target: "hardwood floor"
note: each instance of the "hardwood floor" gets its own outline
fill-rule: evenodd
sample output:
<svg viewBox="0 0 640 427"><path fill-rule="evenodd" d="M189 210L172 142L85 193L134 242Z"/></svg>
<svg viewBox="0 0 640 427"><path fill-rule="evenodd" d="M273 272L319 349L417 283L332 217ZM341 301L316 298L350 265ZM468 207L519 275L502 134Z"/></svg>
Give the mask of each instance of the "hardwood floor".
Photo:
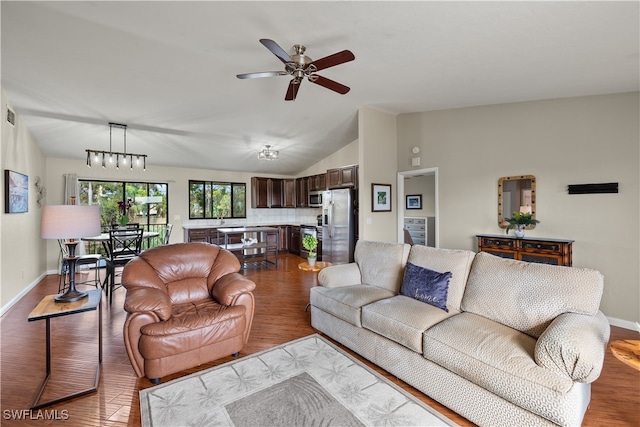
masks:
<svg viewBox="0 0 640 427"><path fill-rule="evenodd" d="M140 422L138 390L153 386L148 380L136 378L127 358L122 337L122 327L126 314L122 308L125 290L117 289L111 306L103 297L103 359L100 383L98 392L45 408L40 412L24 413L31 405L45 373L45 321L27 322L27 316L44 296L57 293L58 275L49 275L1 318L1 402L2 416L0 423L4 426L43 426L60 424L71 426L139 426ZM280 259L278 268L248 270L245 275L256 282L256 310L250 340L243 350L241 357L315 332L310 325L310 312L304 310L309 298L309 289L317 284L317 273L299 271L297 266L303 259L286 253ZM52 378L43 398L47 399L88 387L92 384L97 356L97 311L52 319ZM591 403L582 426L640 426L640 373L618 361L608 349L601 377L593 384ZM474 425L366 361L365 363L454 421L464 426ZM612 327L611 340L639 338L638 332ZM163 377L162 382L233 360L229 357L170 377ZM19 413L23 419L15 419Z"/></svg>

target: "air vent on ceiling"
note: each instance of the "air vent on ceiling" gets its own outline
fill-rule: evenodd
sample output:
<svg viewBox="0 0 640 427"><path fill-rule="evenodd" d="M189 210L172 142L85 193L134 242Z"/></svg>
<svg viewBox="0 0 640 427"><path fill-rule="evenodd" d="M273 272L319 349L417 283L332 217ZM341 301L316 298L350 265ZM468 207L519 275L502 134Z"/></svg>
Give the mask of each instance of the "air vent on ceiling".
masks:
<svg viewBox="0 0 640 427"><path fill-rule="evenodd" d="M15 127L15 113L7 104L7 122L13 127Z"/></svg>

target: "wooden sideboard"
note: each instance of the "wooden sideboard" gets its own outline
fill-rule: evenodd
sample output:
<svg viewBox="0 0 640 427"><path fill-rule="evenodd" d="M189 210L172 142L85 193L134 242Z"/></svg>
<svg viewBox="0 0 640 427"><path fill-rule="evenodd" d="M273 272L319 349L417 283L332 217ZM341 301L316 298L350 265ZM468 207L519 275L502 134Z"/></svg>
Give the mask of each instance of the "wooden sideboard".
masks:
<svg viewBox="0 0 640 427"><path fill-rule="evenodd" d="M498 235L478 234L478 252L487 252L500 257L530 262L566 266L572 266L572 246L573 240L561 239L537 238L517 238L512 236Z"/></svg>

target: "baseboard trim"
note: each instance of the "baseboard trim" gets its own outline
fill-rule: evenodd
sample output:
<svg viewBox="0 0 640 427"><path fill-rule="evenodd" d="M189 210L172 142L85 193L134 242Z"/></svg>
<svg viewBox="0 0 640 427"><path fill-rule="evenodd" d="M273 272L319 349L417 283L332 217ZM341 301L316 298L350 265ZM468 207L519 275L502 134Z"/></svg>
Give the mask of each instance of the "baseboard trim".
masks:
<svg viewBox="0 0 640 427"><path fill-rule="evenodd" d="M632 330L637 330L636 324L634 322L607 316L608 322L609 320L610 325L627 329Z"/></svg>
<svg viewBox="0 0 640 427"><path fill-rule="evenodd" d="M23 297L32 289L45 278L48 273L44 272L38 277L29 285L25 288L17 295L0 309L0 317L2 316L11 308Z"/></svg>

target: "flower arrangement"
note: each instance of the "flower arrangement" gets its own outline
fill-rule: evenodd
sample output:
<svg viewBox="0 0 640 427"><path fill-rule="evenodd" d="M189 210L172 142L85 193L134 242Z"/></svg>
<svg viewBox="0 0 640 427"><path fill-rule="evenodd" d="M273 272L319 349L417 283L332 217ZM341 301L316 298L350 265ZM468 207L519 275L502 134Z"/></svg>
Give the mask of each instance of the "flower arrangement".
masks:
<svg viewBox="0 0 640 427"><path fill-rule="evenodd" d="M133 202L131 198L129 198L125 201L119 201L118 204L120 215L118 218L118 224L121 226L126 226L129 222L129 212L133 205Z"/></svg>
<svg viewBox="0 0 640 427"><path fill-rule="evenodd" d="M504 222L507 226L506 231L507 234L511 229L522 230L527 226L536 224L540 222L532 217L532 213L528 212L521 212L513 211L513 217L509 218L506 218Z"/></svg>
<svg viewBox="0 0 640 427"><path fill-rule="evenodd" d="M316 251L315 251L317 247L318 241L316 237L310 235L306 235L303 239L302 243L304 248L308 250L309 252L309 258L316 258Z"/></svg>

